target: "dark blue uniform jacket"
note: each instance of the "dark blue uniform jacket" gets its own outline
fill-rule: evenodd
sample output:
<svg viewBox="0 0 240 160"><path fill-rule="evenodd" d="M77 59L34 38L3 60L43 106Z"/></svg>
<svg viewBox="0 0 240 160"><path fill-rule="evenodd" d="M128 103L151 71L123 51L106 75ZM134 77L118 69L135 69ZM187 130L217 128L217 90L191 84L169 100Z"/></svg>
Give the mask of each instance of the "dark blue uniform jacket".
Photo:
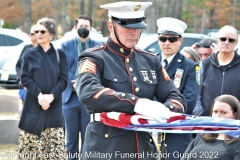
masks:
<svg viewBox="0 0 240 160"><path fill-rule="evenodd" d="M159 102L163 103L172 110L178 112L184 112L186 104L184 98L169 78L156 55L151 54L141 50L124 48L115 43L109 38L108 42L99 48L88 49L79 56L79 74L76 79L76 91L81 102L86 105L87 109L90 114L115 111L116 112L121 112L130 114L134 114L134 107L139 98L146 98L151 99L155 96ZM85 137L85 142L83 148L83 155L85 155L91 151L96 151L102 153L111 153L116 156L111 159L122 159L116 154L116 150L120 153L146 153L141 159L152 160L157 158L149 155L147 158L147 153L156 153L156 149L150 133L146 132L141 132L129 131L104 125L100 122L92 122L88 125ZM128 157L125 159L137 159L137 157ZM83 160L88 159L87 157L83 157Z"/></svg>

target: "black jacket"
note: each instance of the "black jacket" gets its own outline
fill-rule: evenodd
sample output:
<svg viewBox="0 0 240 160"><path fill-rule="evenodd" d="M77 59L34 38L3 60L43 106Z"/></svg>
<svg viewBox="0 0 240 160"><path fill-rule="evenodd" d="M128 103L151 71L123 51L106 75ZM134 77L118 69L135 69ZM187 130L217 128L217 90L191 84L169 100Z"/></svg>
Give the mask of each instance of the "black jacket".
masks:
<svg viewBox="0 0 240 160"><path fill-rule="evenodd" d="M66 54L62 50L58 50L59 52L60 62L58 65L55 48L52 46L46 53L39 44L38 46L27 50L24 57L21 70L21 77L22 85L27 88L27 92L25 98L25 100L21 117L19 124L19 128L24 130L30 133L40 136L42 130L48 127L60 127L64 126L64 120L62 110L62 93L67 86L68 76L68 72ZM54 100L50 105L49 109L45 111L41 107L38 102L38 96L41 91L44 94L54 94Z"/></svg>
<svg viewBox="0 0 240 160"><path fill-rule="evenodd" d="M225 94L229 94L234 96L240 100L240 88L239 86L240 82L240 78L239 74L240 70L240 55L238 55L236 51L233 59L230 63L226 71L224 73L221 69L218 62L217 58L217 54L213 54L208 58L202 62L201 70L202 70L200 93L198 101L196 108L200 108L203 107L204 111L201 116L208 116L210 115L210 111L211 105L214 99L218 96Z"/></svg>
<svg viewBox="0 0 240 160"><path fill-rule="evenodd" d="M25 45L22 51L16 64L16 66L17 78L20 79L20 75L21 67L24 55L25 55L26 50L33 47L31 44L27 44L29 45Z"/></svg>

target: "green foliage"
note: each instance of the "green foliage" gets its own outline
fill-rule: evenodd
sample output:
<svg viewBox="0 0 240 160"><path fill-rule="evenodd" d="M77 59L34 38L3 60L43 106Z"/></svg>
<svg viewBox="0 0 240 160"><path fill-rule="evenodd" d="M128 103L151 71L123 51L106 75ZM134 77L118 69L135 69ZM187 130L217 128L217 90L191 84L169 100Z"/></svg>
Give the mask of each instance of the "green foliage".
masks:
<svg viewBox="0 0 240 160"><path fill-rule="evenodd" d="M3 28L14 29L14 27L11 23L4 21L4 23L2 27Z"/></svg>

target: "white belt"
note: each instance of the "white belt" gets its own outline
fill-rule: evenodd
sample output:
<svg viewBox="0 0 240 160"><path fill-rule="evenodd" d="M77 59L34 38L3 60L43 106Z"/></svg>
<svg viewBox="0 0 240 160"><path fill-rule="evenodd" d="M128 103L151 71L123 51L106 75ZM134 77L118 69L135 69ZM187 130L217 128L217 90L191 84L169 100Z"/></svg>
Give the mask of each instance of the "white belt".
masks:
<svg viewBox="0 0 240 160"><path fill-rule="evenodd" d="M100 114L102 113L92 113L94 114L90 114L90 122L99 121L100 121Z"/></svg>

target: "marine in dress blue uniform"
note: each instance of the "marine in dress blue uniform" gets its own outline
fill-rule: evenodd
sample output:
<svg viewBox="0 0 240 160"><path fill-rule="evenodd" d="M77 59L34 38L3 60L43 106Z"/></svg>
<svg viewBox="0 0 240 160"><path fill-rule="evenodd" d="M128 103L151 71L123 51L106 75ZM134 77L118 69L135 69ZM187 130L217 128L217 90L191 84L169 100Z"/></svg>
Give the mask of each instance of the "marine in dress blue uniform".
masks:
<svg viewBox="0 0 240 160"><path fill-rule="evenodd" d="M165 68L170 78L174 83L175 85L184 96L187 104L187 108L186 113L191 115L196 104L199 90L200 78L200 69L198 64L188 59L179 52L179 48L181 44L182 35L188 26L183 22L177 19L168 17L164 17L157 20L159 39L159 44L163 52L159 55L160 60L164 65L164 59L166 59L168 64ZM169 133L165 135L166 149L170 156L166 159L171 160L181 159L176 157L175 153L183 153L188 146L192 139L192 134L171 134ZM179 37L176 42L169 40L165 42L161 41L160 37ZM165 46L168 50L163 49ZM172 48L172 52L168 51ZM176 50L176 53L173 51Z"/></svg>
<svg viewBox="0 0 240 160"><path fill-rule="evenodd" d="M82 154L82 159L113 159L150 160L157 159L157 150L150 133L146 132L130 131L104 125L100 120L99 113L112 111L133 114L137 113L149 116L156 119L162 114L170 110L182 113L186 110L186 106L184 97L178 90L170 79L164 68L156 55L146 52L135 47L136 41L132 47L126 47L122 35L127 33L136 34L141 29L147 27L143 20L145 19L144 12L146 8L150 6L153 2L117 2L100 6L109 10L108 14L109 18L108 26L110 31L110 37L107 42L100 47L88 49L79 56L79 74L76 79L76 90L79 100L86 106L87 110L91 116L91 121L87 127ZM160 102L152 101L154 96ZM140 31L137 38L138 41L140 35Z"/></svg>

